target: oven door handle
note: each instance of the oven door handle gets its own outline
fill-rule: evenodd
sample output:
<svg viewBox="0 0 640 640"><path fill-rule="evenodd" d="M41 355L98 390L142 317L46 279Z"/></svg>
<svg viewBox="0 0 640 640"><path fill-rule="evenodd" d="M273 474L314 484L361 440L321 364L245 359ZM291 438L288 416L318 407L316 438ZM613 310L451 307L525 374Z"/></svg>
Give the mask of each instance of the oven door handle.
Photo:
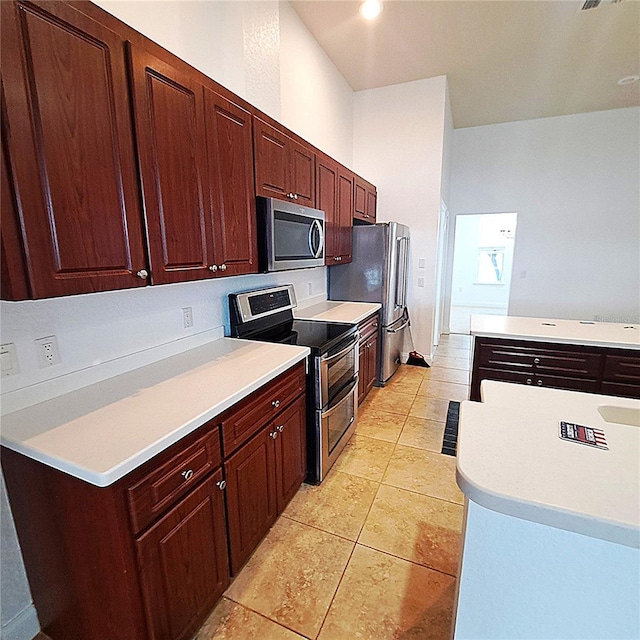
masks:
<svg viewBox="0 0 640 640"><path fill-rule="evenodd" d="M321 221L315 218L309 228L308 242L309 250L314 258L319 258L322 253L324 241L322 226ZM317 231L317 238L318 236L317 248L314 248L314 238Z"/></svg>
<svg viewBox="0 0 640 640"><path fill-rule="evenodd" d="M328 418L342 406L349 398L357 387L358 385L358 376L356 375L353 382L347 389L343 394L342 393L336 403L330 408L326 411L321 413L322 419ZM355 418L353 416L349 424L351 424Z"/></svg>
<svg viewBox="0 0 640 640"><path fill-rule="evenodd" d="M336 361L343 357L356 346L358 342L358 337L356 333L356 339L349 343L349 345L339 352L331 356L323 356L320 358L320 362L325 365L330 366L332 362Z"/></svg>

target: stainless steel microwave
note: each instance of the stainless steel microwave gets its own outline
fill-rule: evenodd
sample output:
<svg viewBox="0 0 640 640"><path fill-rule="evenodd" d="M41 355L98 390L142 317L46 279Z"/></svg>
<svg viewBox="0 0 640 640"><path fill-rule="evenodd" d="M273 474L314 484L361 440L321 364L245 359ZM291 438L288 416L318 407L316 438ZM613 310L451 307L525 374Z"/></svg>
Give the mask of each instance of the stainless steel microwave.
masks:
<svg viewBox="0 0 640 640"><path fill-rule="evenodd" d="M259 267L261 272L268 272L320 266L324 265L325 216L323 211L271 198L257 197L259 256Z"/></svg>

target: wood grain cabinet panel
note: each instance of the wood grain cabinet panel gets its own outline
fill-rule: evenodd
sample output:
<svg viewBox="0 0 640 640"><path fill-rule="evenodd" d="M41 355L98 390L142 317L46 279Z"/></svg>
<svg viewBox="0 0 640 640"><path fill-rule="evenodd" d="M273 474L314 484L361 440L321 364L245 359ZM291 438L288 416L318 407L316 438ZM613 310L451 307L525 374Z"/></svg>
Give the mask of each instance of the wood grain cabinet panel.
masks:
<svg viewBox="0 0 640 640"><path fill-rule="evenodd" d="M123 38L64 2L2 2L2 79L6 101L3 117L11 172L21 218L21 234L32 297L38 298L146 285L147 281L135 274L146 267L143 243L133 145Z"/></svg>
<svg viewBox="0 0 640 640"><path fill-rule="evenodd" d="M257 241L252 139L252 118L249 112L210 90L205 88L205 118L210 180L210 198L213 220L215 263L218 267L216 275L237 275L257 272Z"/></svg>
<svg viewBox="0 0 640 640"><path fill-rule="evenodd" d="M329 266L338 263L347 263L351 261L352 228L353 212L353 174L327 156L318 156L316 162L316 207L324 211L325 215L325 265Z"/></svg>
<svg viewBox="0 0 640 640"><path fill-rule="evenodd" d="M355 176L354 213L354 217L357 221L372 224L376 222L377 191L375 186L358 176Z"/></svg>
<svg viewBox="0 0 640 640"><path fill-rule="evenodd" d="M269 429L263 429L257 435L235 453L224 465L226 482L227 515L231 573L235 576L255 548L277 518L277 492L274 448Z"/></svg>
<svg viewBox="0 0 640 640"><path fill-rule="evenodd" d="M284 200L292 200L301 205L315 207L315 153L311 148L300 143L288 136L286 132L271 125L258 117L254 117L254 152L256 195Z"/></svg>
<svg viewBox="0 0 640 640"><path fill-rule="evenodd" d="M640 356L629 350L594 346L539 342L532 340L518 340L477 337L475 340L470 399L480 401L480 384L483 379L513 382L527 385L631 397L640 397Z"/></svg>
<svg viewBox="0 0 640 640"><path fill-rule="evenodd" d="M360 334L359 355L359 362L358 403L361 404L373 386L377 376L379 334L379 314L376 313L361 322L358 328Z"/></svg>
<svg viewBox="0 0 640 640"><path fill-rule="evenodd" d="M181 72L142 49L131 47L131 58L138 151L147 229L152 283L165 283L212 277L209 266L215 263L209 197L208 171L206 161L203 87L193 75Z"/></svg>
<svg viewBox="0 0 640 640"><path fill-rule="evenodd" d="M224 505L223 495L219 487L222 480L222 470L218 470L165 515L136 541L141 582L150 634L152 640L186 640L191 637L214 604L229 583Z"/></svg>
<svg viewBox="0 0 640 640"><path fill-rule="evenodd" d="M297 491L305 477L306 471L306 448L305 419L306 411L305 398L301 397L278 417L274 422L275 431L277 435L274 441L275 445L275 463L277 471L277 503L278 513L281 513Z"/></svg>

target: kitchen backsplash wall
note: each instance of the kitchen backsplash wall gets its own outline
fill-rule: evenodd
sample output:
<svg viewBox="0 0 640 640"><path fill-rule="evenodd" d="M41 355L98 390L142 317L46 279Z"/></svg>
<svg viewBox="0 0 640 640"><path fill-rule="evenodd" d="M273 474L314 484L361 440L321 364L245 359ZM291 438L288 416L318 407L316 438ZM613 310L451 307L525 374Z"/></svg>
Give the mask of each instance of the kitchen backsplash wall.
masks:
<svg viewBox="0 0 640 640"><path fill-rule="evenodd" d="M8 413L23 407L118 374L199 345L228 333L229 324L227 295L231 292L278 284L293 283L299 302L326 298L326 267L279 273L240 276L188 283L21 302L2 302L2 325L0 329L2 344L14 343L20 372L2 379L2 414ZM57 338L62 363L40 368L35 340L53 335ZM191 307L194 326L184 329L183 309Z"/></svg>

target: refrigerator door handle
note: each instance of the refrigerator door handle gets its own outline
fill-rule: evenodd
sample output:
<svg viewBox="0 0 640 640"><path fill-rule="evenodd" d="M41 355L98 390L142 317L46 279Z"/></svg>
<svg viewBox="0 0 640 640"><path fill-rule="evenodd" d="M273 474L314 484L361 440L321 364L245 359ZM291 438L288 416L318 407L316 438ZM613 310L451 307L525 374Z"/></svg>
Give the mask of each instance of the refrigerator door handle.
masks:
<svg viewBox="0 0 640 640"><path fill-rule="evenodd" d="M397 333L401 331L408 326L409 322L409 318L407 317L404 323L399 327L395 329L389 329L391 328L386 329L387 333L391 333L393 334Z"/></svg>
<svg viewBox="0 0 640 640"><path fill-rule="evenodd" d="M406 305L407 268L407 259L408 237L399 237L397 240L397 261L396 284L396 293L395 308L404 308Z"/></svg>

